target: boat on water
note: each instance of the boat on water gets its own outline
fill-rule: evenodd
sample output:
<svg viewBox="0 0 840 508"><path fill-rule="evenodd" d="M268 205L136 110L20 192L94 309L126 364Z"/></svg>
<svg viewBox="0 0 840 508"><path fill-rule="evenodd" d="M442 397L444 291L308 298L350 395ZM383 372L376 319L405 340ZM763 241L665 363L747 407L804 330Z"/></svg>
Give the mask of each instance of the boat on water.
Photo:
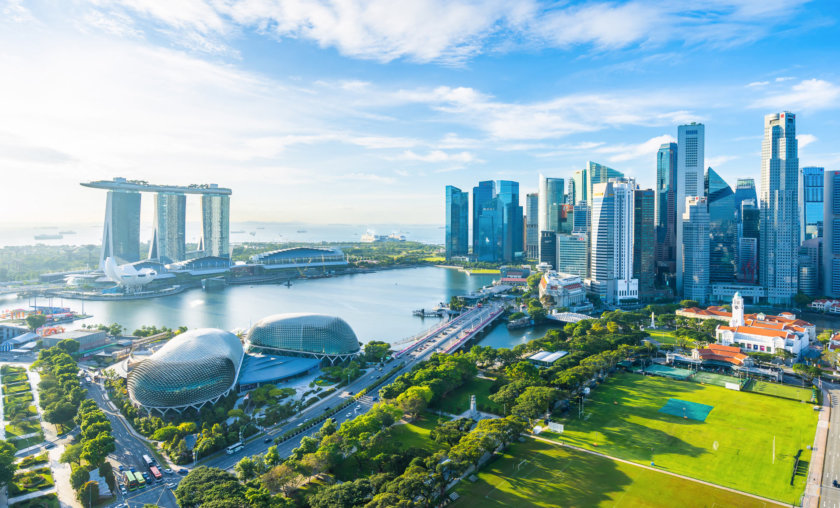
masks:
<svg viewBox="0 0 840 508"><path fill-rule="evenodd" d="M255 233L257 232L254 231L250 232L251 237L252 236L254 236L257 234Z"/></svg>
<svg viewBox="0 0 840 508"><path fill-rule="evenodd" d="M265 227L263 226L259 226L255 229L265 229Z"/></svg>
<svg viewBox="0 0 840 508"><path fill-rule="evenodd" d="M297 230L297 233L307 233L307 230Z"/></svg>
<svg viewBox="0 0 840 508"><path fill-rule="evenodd" d="M60 234L40 234L34 236L34 239L39 240L51 240L62 239L64 235Z"/></svg>
<svg viewBox="0 0 840 508"><path fill-rule="evenodd" d="M76 234L76 232L71 230L67 230L69 231L59 231L59 234L62 235L67 235Z"/></svg>

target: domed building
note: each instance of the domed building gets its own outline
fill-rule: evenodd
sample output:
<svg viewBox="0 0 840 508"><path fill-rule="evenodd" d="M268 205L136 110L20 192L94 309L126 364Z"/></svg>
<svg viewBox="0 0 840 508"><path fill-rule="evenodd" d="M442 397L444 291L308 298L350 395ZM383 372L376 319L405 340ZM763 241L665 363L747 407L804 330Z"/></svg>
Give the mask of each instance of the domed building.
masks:
<svg viewBox="0 0 840 508"><path fill-rule="evenodd" d="M229 332L218 329L207 328L188 331L175 337L155 353L132 368L127 376L127 390L132 401L149 412L154 410L164 414L170 409L179 413L188 408L200 409L204 404L214 403L235 389L244 357L243 348L237 336Z"/></svg>
<svg viewBox="0 0 840 508"><path fill-rule="evenodd" d="M359 342L352 328L342 318L310 313L290 313L273 315L262 319L253 326L246 337L246 346L249 352L260 352L274 354L285 354L311 356L320 359L327 358L332 364L337 360L343 360L356 355L360 352Z"/></svg>

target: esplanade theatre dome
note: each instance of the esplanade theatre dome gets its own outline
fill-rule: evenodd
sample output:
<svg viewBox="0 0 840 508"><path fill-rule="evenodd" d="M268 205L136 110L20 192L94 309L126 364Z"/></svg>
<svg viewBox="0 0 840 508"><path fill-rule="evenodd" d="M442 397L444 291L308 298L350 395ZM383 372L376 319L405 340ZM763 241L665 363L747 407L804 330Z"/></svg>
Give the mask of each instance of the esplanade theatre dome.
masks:
<svg viewBox="0 0 840 508"><path fill-rule="evenodd" d="M246 339L249 351L276 352L308 355L332 360L343 359L359 353L359 342L352 328L342 318L310 313L291 313L273 315L260 320L251 328Z"/></svg>
<svg viewBox="0 0 840 508"><path fill-rule="evenodd" d="M189 407L197 409L209 402L214 403L235 388L244 355L243 348L237 336L229 332L218 329L207 328L191 330L176 336L155 353L135 366L127 375L127 387L130 398L145 409L165 412L170 409L180 412Z"/></svg>

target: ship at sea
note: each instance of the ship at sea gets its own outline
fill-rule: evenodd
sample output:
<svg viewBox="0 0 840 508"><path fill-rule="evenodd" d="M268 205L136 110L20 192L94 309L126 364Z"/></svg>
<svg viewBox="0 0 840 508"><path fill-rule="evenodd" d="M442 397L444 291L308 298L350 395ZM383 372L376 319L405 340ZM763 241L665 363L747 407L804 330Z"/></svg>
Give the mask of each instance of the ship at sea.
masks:
<svg viewBox="0 0 840 508"><path fill-rule="evenodd" d="M61 234L40 234L34 236L35 241L36 240L54 240L63 239L63 235Z"/></svg>
<svg viewBox="0 0 840 508"><path fill-rule="evenodd" d="M66 230L68 231L59 231L59 234L62 235L69 235L76 234L76 232L71 230Z"/></svg>

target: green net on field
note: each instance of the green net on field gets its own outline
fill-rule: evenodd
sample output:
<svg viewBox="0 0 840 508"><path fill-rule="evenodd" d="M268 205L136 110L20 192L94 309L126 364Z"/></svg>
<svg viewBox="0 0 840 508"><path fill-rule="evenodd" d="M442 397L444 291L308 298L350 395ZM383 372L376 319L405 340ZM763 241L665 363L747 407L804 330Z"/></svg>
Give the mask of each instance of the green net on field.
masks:
<svg viewBox="0 0 840 508"><path fill-rule="evenodd" d="M658 411L673 416L689 418L701 422L705 421L713 406L672 398Z"/></svg>
<svg viewBox="0 0 840 508"><path fill-rule="evenodd" d="M641 370L637 370L637 372L657 375L681 380L685 380L691 376L692 372L691 370L677 368L656 364L652 364Z"/></svg>

